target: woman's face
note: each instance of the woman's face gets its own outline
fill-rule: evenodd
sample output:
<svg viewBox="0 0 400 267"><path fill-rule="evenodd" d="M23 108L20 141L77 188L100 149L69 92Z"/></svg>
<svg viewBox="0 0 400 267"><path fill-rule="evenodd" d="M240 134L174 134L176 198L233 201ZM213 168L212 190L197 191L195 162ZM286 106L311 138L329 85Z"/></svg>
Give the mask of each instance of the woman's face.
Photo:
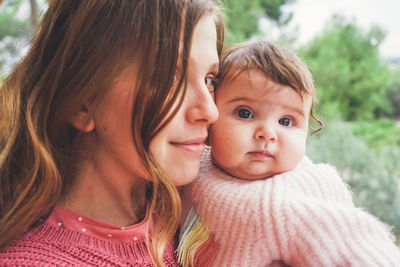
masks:
<svg viewBox="0 0 400 267"><path fill-rule="evenodd" d="M198 172L201 156L204 150L204 143L207 137L207 126L218 118L218 113L210 91L210 82L217 74L219 61L216 47L217 37L214 19L208 15L200 20L194 30L190 57L188 62L187 91L181 107L173 118L152 140L150 144L150 151L169 179L177 186L186 184L192 181ZM122 73L115 86L110 90L99 104L98 108L94 115L96 148L93 154L93 160L97 164L96 168L102 173L111 171L113 176L117 179L124 177L150 178L140 159L135 148L131 128L134 91L131 84L135 84L137 70L130 69Z"/></svg>
<svg viewBox="0 0 400 267"><path fill-rule="evenodd" d="M217 37L214 19L207 15L200 20L194 30L192 44L191 52L188 64L188 80L187 91L181 107L176 115L172 120L150 143L150 151L167 175L170 180L177 186L186 184L192 181L198 173L201 156L204 151L204 143L207 137L207 129L209 124L214 122L218 116L218 112L214 103L213 97L210 93L210 84L217 74L219 60L216 48Z"/></svg>

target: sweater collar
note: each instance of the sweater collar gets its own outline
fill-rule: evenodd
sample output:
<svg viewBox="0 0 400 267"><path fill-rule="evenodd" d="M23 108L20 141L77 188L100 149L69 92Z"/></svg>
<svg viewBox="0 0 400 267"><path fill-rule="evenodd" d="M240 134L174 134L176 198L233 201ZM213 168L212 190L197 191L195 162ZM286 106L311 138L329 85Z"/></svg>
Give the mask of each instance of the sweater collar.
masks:
<svg viewBox="0 0 400 267"><path fill-rule="evenodd" d="M108 223L102 222L83 216L61 206L56 206L46 221L45 224L50 226L63 228L72 231L95 237L99 239L106 240L112 242L122 242L143 241L146 237L146 229L148 217L148 210L145 218L140 222L131 226L126 227L113 225ZM152 227L150 225L150 232Z"/></svg>

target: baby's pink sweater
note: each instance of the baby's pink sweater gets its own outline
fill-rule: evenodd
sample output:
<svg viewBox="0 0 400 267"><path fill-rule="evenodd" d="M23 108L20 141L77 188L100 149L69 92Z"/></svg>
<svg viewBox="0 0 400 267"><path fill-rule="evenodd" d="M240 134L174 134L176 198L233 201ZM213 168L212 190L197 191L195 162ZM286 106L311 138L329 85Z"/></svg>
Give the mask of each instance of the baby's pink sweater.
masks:
<svg viewBox="0 0 400 267"><path fill-rule="evenodd" d="M203 159L199 176L191 186L193 199L197 206L198 212L209 226L220 246L214 265L219 267L228 266L266 266L280 260L291 266L400 266L400 252L387 226L368 213L353 205L350 192L333 167L326 164L314 164L307 159L294 170L264 180L248 181L233 178L215 167L211 162L209 150Z"/></svg>
<svg viewBox="0 0 400 267"><path fill-rule="evenodd" d="M0 251L0 266L154 266L149 256L145 243L146 219L140 223L127 227L121 227L100 222L80 215L61 207L57 206L47 220L41 225L29 231L10 243L10 244ZM172 266L177 267L174 241L167 246L164 256L164 263L168 266Z"/></svg>

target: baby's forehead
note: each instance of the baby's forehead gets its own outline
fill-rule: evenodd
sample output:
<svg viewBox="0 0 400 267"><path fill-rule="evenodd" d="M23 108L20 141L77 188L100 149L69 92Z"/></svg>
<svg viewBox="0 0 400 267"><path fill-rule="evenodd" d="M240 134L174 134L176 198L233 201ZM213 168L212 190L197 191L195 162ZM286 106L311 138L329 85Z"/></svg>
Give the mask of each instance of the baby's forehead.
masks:
<svg viewBox="0 0 400 267"><path fill-rule="evenodd" d="M266 73L258 69L244 69L232 68L232 70L223 77L219 79L219 84L216 89L217 92L220 87L228 87L233 86L239 81L243 82L247 82L249 86L235 92L237 94L243 93L244 94L248 94L249 92L253 94L259 92L261 95L266 92L279 92L280 90L289 88L298 94L302 98L308 98L313 96L305 89L303 89L296 85L282 83L274 79ZM224 90L224 94L235 93L230 90ZM245 90L247 89L254 89L252 90Z"/></svg>
<svg viewBox="0 0 400 267"><path fill-rule="evenodd" d="M269 108L270 107L281 106L283 107L301 109L304 113L308 113L311 109L313 99L311 95L306 92L300 92L289 85L281 84L273 80L262 72L258 71L244 71L242 72L237 72L235 76L231 76L224 80L217 89L216 97L217 101L222 101L232 103L247 103L261 107Z"/></svg>
<svg viewBox="0 0 400 267"><path fill-rule="evenodd" d="M251 60L243 60L238 59L234 61L231 60L222 64L220 73L219 78L219 84L223 83L227 83L231 82L244 73L258 73L263 76L267 79L279 84L290 87L297 92L298 92L301 97L309 95L314 99L315 90L313 82L312 76L308 75L310 73L306 73L301 69L289 69L273 67L266 67L258 63Z"/></svg>

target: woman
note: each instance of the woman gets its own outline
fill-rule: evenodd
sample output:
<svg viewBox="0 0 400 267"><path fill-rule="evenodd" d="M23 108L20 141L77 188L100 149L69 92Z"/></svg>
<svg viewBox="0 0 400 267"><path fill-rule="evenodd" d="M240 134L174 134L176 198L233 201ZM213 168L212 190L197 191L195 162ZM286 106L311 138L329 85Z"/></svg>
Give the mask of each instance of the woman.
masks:
<svg viewBox="0 0 400 267"><path fill-rule="evenodd" d="M0 92L0 219L0 265L104 265L175 266L174 239L181 213L181 202L176 187L190 182L196 176L207 133L207 126L216 120L218 114L211 95L218 70L218 60L223 39L223 30L220 12L211 0L115 0L99 1L61 0L51 2L28 54L8 78Z"/></svg>

